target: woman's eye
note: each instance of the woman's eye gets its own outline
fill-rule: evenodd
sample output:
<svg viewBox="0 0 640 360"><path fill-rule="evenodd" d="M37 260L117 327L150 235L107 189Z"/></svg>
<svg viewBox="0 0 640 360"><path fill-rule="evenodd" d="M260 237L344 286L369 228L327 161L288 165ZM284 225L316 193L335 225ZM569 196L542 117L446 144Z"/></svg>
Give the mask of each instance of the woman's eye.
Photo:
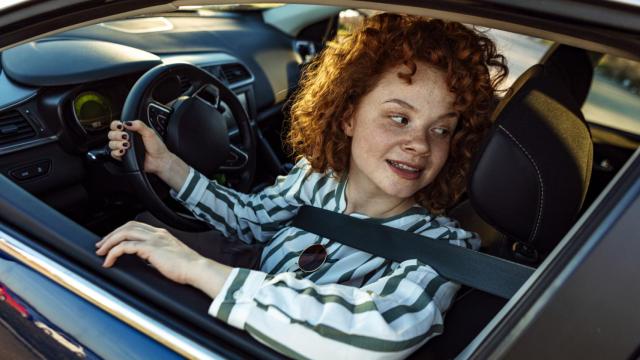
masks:
<svg viewBox="0 0 640 360"><path fill-rule="evenodd" d="M437 135L441 137L445 137L449 135L450 133L449 129L445 128L435 128L431 130Z"/></svg>
<svg viewBox="0 0 640 360"><path fill-rule="evenodd" d="M409 121L410 120L406 117L402 115L391 115L390 118L393 121L399 124L403 125L407 125Z"/></svg>

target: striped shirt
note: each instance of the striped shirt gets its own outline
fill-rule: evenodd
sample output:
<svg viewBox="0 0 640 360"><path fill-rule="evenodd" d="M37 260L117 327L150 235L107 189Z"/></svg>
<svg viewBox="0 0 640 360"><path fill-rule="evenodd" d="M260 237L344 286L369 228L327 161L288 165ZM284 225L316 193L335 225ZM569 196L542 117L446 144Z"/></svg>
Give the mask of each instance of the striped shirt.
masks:
<svg viewBox="0 0 640 360"><path fill-rule="evenodd" d="M188 207L195 216L208 222L227 236L235 235L247 244L257 241L265 244L261 257L260 271L238 268L233 270L209 309L209 314L249 333L259 341L288 356L295 358L369 359L406 357L429 339L443 332L443 314L448 308L459 285L442 278L429 266L415 259L397 263L347 246L291 226L291 221L300 206L309 205L343 213L346 208L346 177L339 178L331 172L321 173L312 171L308 162L303 159L297 163L288 175L279 177L274 185L254 194L244 194L222 186L191 169L185 183L175 197ZM456 222L445 217L434 217L424 208L416 205L402 214L384 219L371 218L354 212L350 215L477 250L480 242L476 234L458 228ZM322 243L329 254L324 264L313 273L304 273L297 268L299 254L309 245ZM390 238L389 246L398 246Z"/></svg>

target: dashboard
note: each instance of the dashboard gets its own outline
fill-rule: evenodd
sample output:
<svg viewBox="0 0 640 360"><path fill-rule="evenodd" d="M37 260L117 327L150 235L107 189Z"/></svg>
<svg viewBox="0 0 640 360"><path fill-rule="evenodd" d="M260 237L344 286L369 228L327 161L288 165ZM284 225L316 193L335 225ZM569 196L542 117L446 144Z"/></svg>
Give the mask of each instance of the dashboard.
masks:
<svg viewBox="0 0 640 360"><path fill-rule="evenodd" d="M122 184L117 163L110 161L92 161L88 154L105 146L110 122L120 117L128 93L140 76L153 67L162 63L186 62L199 66L229 87L238 98L258 132L268 130L272 121L281 122L283 104L296 87L300 74L301 61L291 37L253 17L225 16L208 18L172 16L162 19L172 27L140 32L131 31L159 18L138 18L117 22L117 26L101 24L70 31L4 51L0 56L0 172L51 205L78 220L88 213L97 211L95 198L111 192L128 191ZM174 76L166 79L155 87L152 98L162 104L170 104L188 89L190 80ZM232 144L238 133L231 111L223 111ZM275 169L281 165L261 133L259 138Z"/></svg>

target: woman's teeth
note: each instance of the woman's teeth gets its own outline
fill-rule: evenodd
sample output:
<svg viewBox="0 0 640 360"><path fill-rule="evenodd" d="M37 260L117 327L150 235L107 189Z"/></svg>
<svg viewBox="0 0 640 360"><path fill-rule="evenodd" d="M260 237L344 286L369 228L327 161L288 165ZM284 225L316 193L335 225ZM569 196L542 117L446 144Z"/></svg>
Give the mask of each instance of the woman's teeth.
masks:
<svg viewBox="0 0 640 360"><path fill-rule="evenodd" d="M387 160L391 165L395 167L403 170L415 172L419 172L420 170L416 168L411 167L397 162L391 160Z"/></svg>

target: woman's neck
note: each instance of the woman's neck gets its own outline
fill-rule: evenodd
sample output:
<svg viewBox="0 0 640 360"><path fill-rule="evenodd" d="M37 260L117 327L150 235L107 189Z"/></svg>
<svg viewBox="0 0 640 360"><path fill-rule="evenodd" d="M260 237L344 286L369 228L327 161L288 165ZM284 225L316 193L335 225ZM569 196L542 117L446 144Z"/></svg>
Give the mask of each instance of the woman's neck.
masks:
<svg viewBox="0 0 640 360"><path fill-rule="evenodd" d="M388 195L369 181L362 181L357 174L349 174L348 181L346 187L346 196L347 204L345 214L358 213L366 215L375 218L386 218L400 214L412 207L415 203L414 198L400 198Z"/></svg>

